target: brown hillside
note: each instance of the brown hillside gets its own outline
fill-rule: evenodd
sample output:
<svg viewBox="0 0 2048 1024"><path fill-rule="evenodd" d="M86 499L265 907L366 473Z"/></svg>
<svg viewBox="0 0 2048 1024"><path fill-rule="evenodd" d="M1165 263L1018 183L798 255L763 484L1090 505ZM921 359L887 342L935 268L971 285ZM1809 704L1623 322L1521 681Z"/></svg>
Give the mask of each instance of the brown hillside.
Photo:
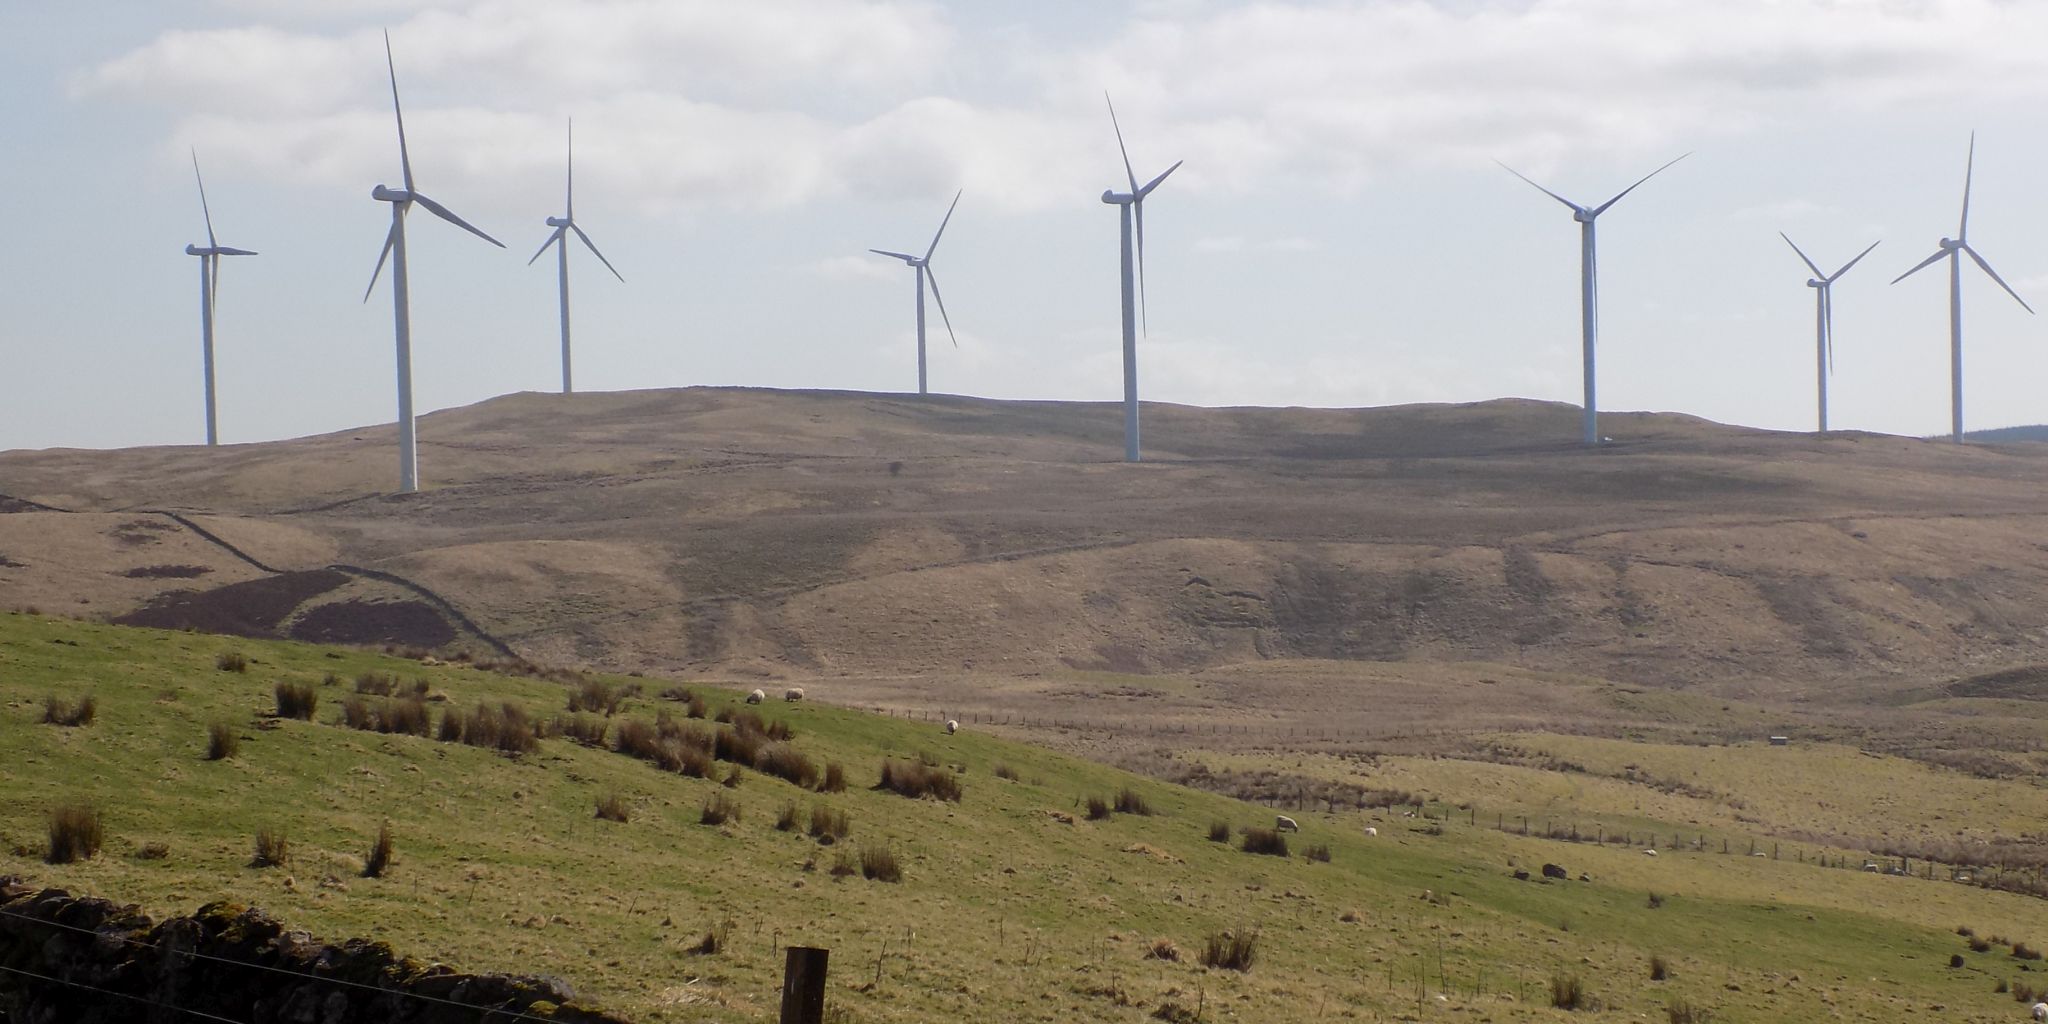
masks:
<svg viewBox="0 0 2048 1024"><path fill-rule="evenodd" d="M2048 660L2047 447L1955 446L1887 436L1775 434L1669 415L1611 414L1601 422L1616 442L1592 452L1575 445L1576 408L1528 401L1360 410L1146 408L1147 464L1120 464L1117 406L818 392L692 389L564 397L523 393L423 419L422 495L393 496L393 430L386 426L268 445L0 454L0 602L212 629L229 613L315 638L484 646L499 641L532 659L693 672L871 680L875 694L962 677L1017 680L1084 670L1194 674L1230 666L1346 662L1489 662L1738 696L1826 696L1904 691ZM347 566L345 581L315 571Z"/></svg>

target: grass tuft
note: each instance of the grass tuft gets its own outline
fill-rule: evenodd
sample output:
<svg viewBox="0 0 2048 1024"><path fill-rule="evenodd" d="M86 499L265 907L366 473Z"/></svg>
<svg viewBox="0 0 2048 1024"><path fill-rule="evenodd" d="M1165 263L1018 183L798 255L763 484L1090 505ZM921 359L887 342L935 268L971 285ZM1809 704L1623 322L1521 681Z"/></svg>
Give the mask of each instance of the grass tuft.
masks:
<svg viewBox="0 0 2048 1024"><path fill-rule="evenodd" d="M1109 801L1101 797L1092 795L1086 799L1086 818L1091 821L1107 819L1113 814L1112 807Z"/></svg>
<svg viewBox="0 0 2048 1024"><path fill-rule="evenodd" d="M1231 840L1232 829L1228 822L1216 821L1209 826L1208 837L1211 842L1227 843Z"/></svg>
<svg viewBox="0 0 2048 1024"><path fill-rule="evenodd" d="M226 651L217 655L215 663L217 670L226 672L245 673L249 665L249 660L241 651Z"/></svg>
<svg viewBox="0 0 2048 1024"><path fill-rule="evenodd" d="M894 883L902 881L902 871L898 859L892 849L884 845L875 845L862 848L860 855L860 867L863 877L870 880Z"/></svg>
<svg viewBox="0 0 2048 1024"><path fill-rule="evenodd" d="M701 809L700 824L715 826L722 825L730 821L736 823L740 815L740 804L728 794L721 792L714 792L707 797Z"/></svg>
<svg viewBox="0 0 2048 1024"><path fill-rule="evenodd" d="M94 721L97 711L97 698L88 694L74 703L54 695L44 697L44 710L41 722L62 727L78 727L89 726Z"/></svg>
<svg viewBox="0 0 2048 1024"><path fill-rule="evenodd" d="M1552 975L1549 984L1550 1003L1554 1008L1573 1011L1589 1008L1589 1000L1582 981L1578 975L1560 972Z"/></svg>
<svg viewBox="0 0 2048 1024"><path fill-rule="evenodd" d="M1114 807L1117 812L1142 816L1151 816L1154 812L1144 797L1129 787L1121 788L1116 797Z"/></svg>
<svg viewBox="0 0 2048 1024"><path fill-rule="evenodd" d="M1649 962L1649 974L1652 981L1664 981L1670 978L1671 972L1667 961L1660 955L1652 955Z"/></svg>
<svg viewBox="0 0 2048 1024"><path fill-rule="evenodd" d="M624 797L615 792L608 792L599 797L596 804L596 818L626 824L630 819L630 812Z"/></svg>
<svg viewBox="0 0 2048 1024"><path fill-rule="evenodd" d="M1254 927L1240 926L1236 928L1210 934L1205 940L1201 963L1206 967L1248 972L1256 959L1260 930Z"/></svg>
<svg viewBox="0 0 2048 1024"><path fill-rule="evenodd" d="M290 841L281 830L265 827L260 829L255 833L253 855L249 866L258 869L288 865L290 858Z"/></svg>
<svg viewBox="0 0 2048 1024"><path fill-rule="evenodd" d="M847 785L843 766L837 762L827 763L821 782L818 787L819 792L826 793L840 793L845 791Z"/></svg>
<svg viewBox="0 0 2048 1024"><path fill-rule="evenodd" d="M955 775L942 768L922 763L885 759L882 763L879 781L875 789L890 791L912 799L930 797L943 801L958 802L961 797L961 787Z"/></svg>
<svg viewBox="0 0 2048 1024"><path fill-rule="evenodd" d="M239 752L240 738L238 732L232 724L224 721L214 721L208 725L208 743L206 753L206 760L217 761L235 757Z"/></svg>
<svg viewBox="0 0 2048 1024"><path fill-rule="evenodd" d="M62 805L52 810L48 826L48 844L45 857L46 862L55 865L68 864L93 858L100 850L104 837L100 815L96 807L88 804Z"/></svg>
<svg viewBox="0 0 2048 1024"><path fill-rule="evenodd" d="M318 694L311 684L280 681L274 687L276 714L279 718L307 721L312 719L318 703Z"/></svg>
<svg viewBox="0 0 2048 1024"><path fill-rule="evenodd" d="M1289 856L1289 848L1285 837L1275 829L1259 827L1254 827L1243 830L1240 846L1243 852L1255 854L1285 857Z"/></svg>
<svg viewBox="0 0 2048 1024"><path fill-rule="evenodd" d="M380 827L379 833L366 855L362 876L366 878L380 878L389 870L394 850L393 839L389 823L385 822Z"/></svg>

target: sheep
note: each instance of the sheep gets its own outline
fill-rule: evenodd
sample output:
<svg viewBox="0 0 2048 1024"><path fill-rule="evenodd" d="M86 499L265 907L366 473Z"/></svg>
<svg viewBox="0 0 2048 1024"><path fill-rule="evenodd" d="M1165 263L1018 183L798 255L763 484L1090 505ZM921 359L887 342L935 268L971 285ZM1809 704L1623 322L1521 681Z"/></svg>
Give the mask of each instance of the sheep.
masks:
<svg viewBox="0 0 2048 1024"><path fill-rule="evenodd" d="M1288 831L1299 832L1299 826L1295 820L1287 816L1281 815L1277 815L1275 821L1275 831Z"/></svg>
<svg viewBox="0 0 2048 1024"><path fill-rule="evenodd" d="M1645 856L1654 857L1658 856L1658 851L1654 849L1646 849L1642 851Z"/></svg>
<svg viewBox="0 0 2048 1024"><path fill-rule="evenodd" d="M958 721L954 719L948 719L945 723L944 730L947 735L955 734L958 730L960 725Z"/></svg>
<svg viewBox="0 0 2048 1024"><path fill-rule="evenodd" d="M788 702L802 701L805 697L805 692L803 688L793 687L785 690L784 700Z"/></svg>
<svg viewBox="0 0 2048 1024"><path fill-rule="evenodd" d="M765 700L766 694L762 689L756 688L749 693L746 699L746 703L751 705L760 704Z"/></svg>
<svg viewBox="0 0 2048 1024"><path fill-rule="evenodd" d="M2048 1022L2048 1002L2036 1002L2031 1009L2031 1015L2033 1020L2037 1022Z"/></svg>
<svg viewBox="0 0 2048 1024"><path fill-rule="evenodd" d="M1364 830L1364 834L1368 837L1377 837L1378 833L1376 827L1369 826Z"/></svg>

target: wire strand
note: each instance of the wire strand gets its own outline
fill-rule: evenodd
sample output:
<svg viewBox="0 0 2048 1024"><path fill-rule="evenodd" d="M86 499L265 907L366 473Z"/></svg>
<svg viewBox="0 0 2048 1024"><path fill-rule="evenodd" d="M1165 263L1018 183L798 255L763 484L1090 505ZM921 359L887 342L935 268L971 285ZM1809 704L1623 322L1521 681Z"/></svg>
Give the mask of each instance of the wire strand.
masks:
<svg viewBox="0 0 2048 1024"><path fill-rule="evenodd" d="M204 1019L229 1024L242 1024L242 1022L197 1010L185 1008L97 986L0 965L1 971L37 979L43 981L101 993L159 1008L187 1014Z"/></svg>

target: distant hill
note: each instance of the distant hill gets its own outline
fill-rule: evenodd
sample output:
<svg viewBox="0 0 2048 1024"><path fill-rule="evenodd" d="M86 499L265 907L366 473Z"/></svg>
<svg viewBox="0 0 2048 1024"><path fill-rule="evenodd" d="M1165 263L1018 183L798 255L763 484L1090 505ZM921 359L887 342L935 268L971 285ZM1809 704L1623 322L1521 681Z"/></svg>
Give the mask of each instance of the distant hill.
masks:
<svg viewBox="0 0 2048 1024"><path fill-rule="evenodd" d="M392 496L395 456L390 425L273 444L0 454L0 551L0 607L27 605L153 625L520 655L543 662L759 678L846 677L886 693L1001 694L1058 672L1195 673L1250 665L1258 687L1329 665L1497 663L1741 697L1844 697L2048 659L2048 448L1966 446L1879 435L1776 433L1663 414L1606 414L1600 449L1578 446L1575 407L1522 400L1350 410L1146 406L1147 463L1122 464L1117 405L750 389L684 390L505 397L421 420L423 494Z"/></svg>
<svg viewBox="0 0 2048 1024"><path fill-rule="evenodd" d="M1965 436L1967 440L1986 443L2035 442L2048 441L2048 425L2036 424L1975 431L1966 431Z"/></svg>

